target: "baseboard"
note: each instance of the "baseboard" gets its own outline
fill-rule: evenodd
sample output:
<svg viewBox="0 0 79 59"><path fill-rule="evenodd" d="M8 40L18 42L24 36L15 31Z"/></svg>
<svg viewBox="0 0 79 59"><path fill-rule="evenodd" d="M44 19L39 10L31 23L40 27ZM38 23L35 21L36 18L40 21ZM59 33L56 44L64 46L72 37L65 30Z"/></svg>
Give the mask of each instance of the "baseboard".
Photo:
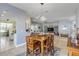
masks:
<svg viewBox="0 0 79 59"><path fill-rule="evenodd" d="M25 45L27 43L23 43L21 44L15 46L18 47Z"/></svg>

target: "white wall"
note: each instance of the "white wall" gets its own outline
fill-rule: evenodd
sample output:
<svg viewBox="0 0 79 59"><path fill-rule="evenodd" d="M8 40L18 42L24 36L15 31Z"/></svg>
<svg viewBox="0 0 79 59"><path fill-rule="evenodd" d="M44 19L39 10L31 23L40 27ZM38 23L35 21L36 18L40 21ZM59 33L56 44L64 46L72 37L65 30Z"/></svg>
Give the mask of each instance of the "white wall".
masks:
<svg viewBox="0 0 79 59"><path fill-rule="evenodd" d="M14 20L16 20L16 36L17 34L16 39L16 45L19 45L24 43L25 41L25 37L27 33L25 31L25 21L27 17L26 18L26 13L23 11L19 9L8 4L0 4L0 12L5 10L9 12L8 13L12 14L11 15L10 14L8 18ZM7 18L6 16L5 19L7 19Z"/></svg>
<svg viewBox="0 0 79 59"><path fill-rule="evenodd" d="M60 21L58 26L59 30L59 34L69 34L70 30L70 25L71 25L69 21L63 20L65 21Z"/></svg>
<svg viewBox="0 0 79 59"><path fill-rule="evenodd" d="M77 26L79 29L79 10L78 8L77 15Z"/></svg>

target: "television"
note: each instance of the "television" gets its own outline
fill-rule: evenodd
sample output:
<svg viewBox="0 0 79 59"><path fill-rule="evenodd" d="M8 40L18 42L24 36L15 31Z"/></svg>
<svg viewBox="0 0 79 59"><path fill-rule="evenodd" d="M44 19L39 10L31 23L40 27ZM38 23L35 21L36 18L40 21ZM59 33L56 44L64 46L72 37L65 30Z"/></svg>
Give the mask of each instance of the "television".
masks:
<svg viewBox="0 0 79 59"><path fill-rule="evenodd" d="M52 28L47 28L47 32L54 32L54 28L50 27Z"/></svg>

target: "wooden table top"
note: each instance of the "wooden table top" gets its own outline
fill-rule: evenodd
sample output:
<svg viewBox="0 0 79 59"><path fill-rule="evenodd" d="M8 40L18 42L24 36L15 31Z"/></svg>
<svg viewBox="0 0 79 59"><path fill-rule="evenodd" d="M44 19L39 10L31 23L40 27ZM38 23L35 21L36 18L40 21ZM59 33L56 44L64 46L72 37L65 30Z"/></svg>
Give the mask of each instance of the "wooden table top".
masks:
<svg viewBox="0 0 79 59"><path fill-rule="evenodd" d="M43 41L47 39L48 39L49 35L32 35L27 37L31 38L33 40Z"/></svg>
<svg viewBox="0 0 79 59"><path fill-rule="evenodd" d="M76 45L76 44L71 43L71 39L68 39L67 46L69 48L74 48L79 50L79 44Z"/></svg>

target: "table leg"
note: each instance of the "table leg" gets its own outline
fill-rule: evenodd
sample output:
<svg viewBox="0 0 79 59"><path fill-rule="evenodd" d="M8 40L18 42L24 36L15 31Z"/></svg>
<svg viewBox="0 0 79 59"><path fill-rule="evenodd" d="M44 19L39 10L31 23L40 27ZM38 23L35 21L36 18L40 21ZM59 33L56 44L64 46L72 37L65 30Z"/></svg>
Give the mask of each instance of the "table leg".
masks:
<svg viewBox="0 0 79 59"><path fill-rule="evenodd" d="M41 42L41 55L43 56L44 55L44 51L43 42Z"/></svg>

